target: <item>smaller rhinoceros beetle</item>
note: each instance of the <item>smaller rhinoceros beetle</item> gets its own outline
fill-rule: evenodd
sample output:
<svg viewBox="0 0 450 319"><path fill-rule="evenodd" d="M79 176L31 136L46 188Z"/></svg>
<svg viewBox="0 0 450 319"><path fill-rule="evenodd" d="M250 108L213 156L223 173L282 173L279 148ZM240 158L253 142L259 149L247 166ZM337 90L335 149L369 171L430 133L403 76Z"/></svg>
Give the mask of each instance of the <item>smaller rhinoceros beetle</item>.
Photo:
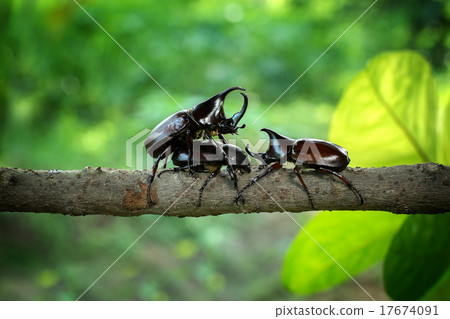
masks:
<svg viewBox="0 0 450 319"><path fill-rule="evenodd" d="M314 169L317 171L334 175L346 184L359 198L361 206L364 202L361 195L353 186L349 180L342 176L339 172L343 171L348 165L350 161L347 151L342 147L327 141L316 139L301 139L295 140L279 134L269 129L265 128L260 130L265 132L269 135L270 141L269 147L267 151L263 153L253 153L246 146L246 151L253 157L261 161L263 170L247 185L240 191L235 201L238 201L243 192L263 177L269 173L279 169L287 162L295 163L294 171L301 183L308 197L311 207L315 209L311 195L300 173L299 168Z"/></svg>
<svg viewBox="0 0 450 319"><path fill-rule="evenodd" d="M199 191L198 205L196 206L200 207L202 198L203 191L211 180L218 175L222 166L227 166L227 172L233 182L237 195L239 192L237 181L236 171L245 172L249 173L251 171L249 158L245 152L240 148L234 145L228 144L223 144L214 140L195 140L192 144L192 150L189 152L186 145L175 150L172 155L172 161L176 168L161 171L158 175L159 178L162 173L169 171L180 171L190 169L196 172L209 172L211 173L202 186Z"/></svg>
<svg viewBox="0 0 450 319"><path fill-rule="evenodd" d="M240 127L237 126L247 110L248 98L244 93L240 93L244 98L244 103L240 111L236 113L230 118L226 118L223 106L226 96L231 92L235 90L245 91L240 87L232 87L221 92L188 110L181 110L170 116L157 125L150 133L145 141L145 146L148 154L156 160L148 179L148 201L152 204L154 204L150 196L150 188L161 159L168 159L169 155L179 148L190 152L191 148L190 146L193 140L201 138L211 139L217 134L223 143L227 143L222 134L237 134L238 128L244 128L245 124ZM188 156L188 161L187 166L191 166L189 160L192 156Z"/></svg>

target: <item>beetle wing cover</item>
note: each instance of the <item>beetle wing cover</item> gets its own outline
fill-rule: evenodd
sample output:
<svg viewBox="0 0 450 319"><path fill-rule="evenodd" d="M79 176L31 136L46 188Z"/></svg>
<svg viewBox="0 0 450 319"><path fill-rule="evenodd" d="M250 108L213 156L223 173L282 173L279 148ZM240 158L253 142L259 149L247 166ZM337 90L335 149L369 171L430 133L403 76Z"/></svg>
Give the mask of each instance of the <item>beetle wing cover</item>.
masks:
<svg viewBox="0 0 450 319"><path fill-rule="evenodd" d="M172 139L179 135L182 131L186 130L191 121L187 112L188 111L180 111L165 119L152 130L149 135L145 141L145 146L149 155L153 157L157 157L172 143Z"/></svg>
<svg viewBox="0 0 450 319"><path fill-rule="evenodd" d="M345 169L350 161L347 151L343 148L330 142L317 139L299 139L294 145L291 156L295 161L296 166L317 167L322 167L331 169L337 171Z"/></svg>

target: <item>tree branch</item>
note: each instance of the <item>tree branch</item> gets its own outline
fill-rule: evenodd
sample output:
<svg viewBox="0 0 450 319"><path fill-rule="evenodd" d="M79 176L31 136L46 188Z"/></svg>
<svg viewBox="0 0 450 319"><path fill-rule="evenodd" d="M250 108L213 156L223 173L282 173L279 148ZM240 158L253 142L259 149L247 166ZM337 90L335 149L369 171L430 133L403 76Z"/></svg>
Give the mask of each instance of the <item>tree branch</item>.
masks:
<svg viewBox="0 0 450 319"><path fill-rule="evenodd" d="M166 173L159 178L155 178L151 193L156 205L148 207L146 199L148 171L143 171L87 167L79 171L41 171L28 169L0 168L0 211L21 212L41 212L76 215L75 216L96 214L122 216L136 216L144 214L164 214L168 216L191 216L195 217L231 213L276 212L285 210L289 212L299 212L311 210L307 196L292 169L282 169L261 179L259 185L255 184L244 193L245 204L240 207L233 203L236 194L229 176L224 171L210 182L203 193L202 206L197 208L198 191L209 174L203 173L190 177L187 172ZM312 171L304 171L302 176L311 193L315 206L321 210L379 210L402 214L436 214L450 211L450 167L431 163L377 168L348 168L342 173L364 197L364 204L360 207L358 197L341 181L333 176ZM239 175L239 188L243 187L259 172L255 168L251 174Z"/></svg>

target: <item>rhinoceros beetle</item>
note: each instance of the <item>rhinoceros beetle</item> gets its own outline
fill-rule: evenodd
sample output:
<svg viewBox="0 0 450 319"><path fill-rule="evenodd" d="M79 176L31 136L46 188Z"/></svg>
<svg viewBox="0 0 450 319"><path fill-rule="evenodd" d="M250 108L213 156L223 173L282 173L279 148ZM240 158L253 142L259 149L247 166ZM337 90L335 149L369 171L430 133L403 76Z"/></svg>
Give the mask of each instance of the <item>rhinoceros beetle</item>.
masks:
<svg viewBox="0 0 450 319"><path fill-rule="evenodd" d="M264 168L252 181L241 190L236 198L236 203L244 191L270 172L276 171L280 168L287 162L295 163L294 171L301 183L308 197L311 207L315 210L311 195L300 173L299 168L314 169L317 171L334 175L341 180L359 197L361 206L364 202L360 193L353 186L349 180L342 176L339 172L343 171L348 165L350 161L347 151L342 147L327 141L316 139L301 139L295 140L277 133L264 127L261 131L265 132L269 135L270 141L268 150L264 153L254 153L249 150L247 145L246 150L251 156L262 162L261 168Z"/></svg>
<svg viewBox="0 0 450 319"><path fill-rule="evenodd" d="M158 178L163 173L169 171L182 171L187 169L191 169L196 172L209 172L211 173L202 186L199 191L198 205L196 206L200 207L202 198L203 191L211 180L218 175L222 166L227 166L227 172L233 182L237 195L239 192L237 181L236 171L245 172L249 173L251 171L249 158L245 152L240 148L234 145L228 144L223 144L214 140L195 140L191 145L192 149L189 153L187 144L177 148L172 154L172 162L176 167L172 169L164 170L159 173Z"/></svg>
<svg viewBox="0 0 450 319"><path fill-rule="evenodd" d="M230 118L226 118L223 106L226 97L231 91L238 90L244 91L243 87L231 87L217 94L212 97L188 110L182 110L170 116L157 125L150 133L145 141L145 146L148 154L156 160L152 168L152 171L148 178L148 201L153 204L150 194L150 188L157 170L160 160L165 158L167 163L168 156L179 148L185 150L189 153L192 150L190 146L193 140L200 138L212 139L213 136L217 135L225 145L227 143L222 134L237 134L238 128L244 128L245 124L240 127L237 126L247 110L248 98L244 93L240 93L244 98L244 103L240 111L236 113ZM191 173L190 162L191 156L188 156L188 166Z"/></svg>

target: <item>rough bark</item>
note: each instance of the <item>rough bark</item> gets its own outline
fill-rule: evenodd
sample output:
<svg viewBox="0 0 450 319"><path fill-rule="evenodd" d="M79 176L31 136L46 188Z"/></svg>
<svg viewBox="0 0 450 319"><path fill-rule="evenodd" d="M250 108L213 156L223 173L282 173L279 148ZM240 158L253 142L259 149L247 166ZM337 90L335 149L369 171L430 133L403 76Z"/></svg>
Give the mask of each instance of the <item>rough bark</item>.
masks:
<svg viewBox="0 0 450 319"><path fill-rule="evenodd" d="M275 212L283 211L294 212L310 211L311 208L306 194L292 169L282 169L261 179L259 183L268 193L255 184L244 193L245 204L238 206L233 202L236 194L229 176L223 172L211 181L203 193L202 207L197 207L198 191L209 174L203 173L191 176L186 172L169 172L154 180L151 192L156 205L148 207L146 198L148 172L144 171L88 167L78 171L41 171L28 169L0 168L0 211L19 212L40 212L66 214L77 216L94 214L124 216L138 216L144 214L164 214L168 216L190 216L194 217L232 213ZM315 206L321 210L368 210L387 211L399 214L436 214L450 211L450 167L432 163L375 168L348 168L341 174L349 179L364 198L364 205L359 205L358 197L340 180L328 174L318 173L314 171L304 171L302 176L311 193ZM249 174L239 175L239 188L245 186L259 171L255 169Z"/></svg>

